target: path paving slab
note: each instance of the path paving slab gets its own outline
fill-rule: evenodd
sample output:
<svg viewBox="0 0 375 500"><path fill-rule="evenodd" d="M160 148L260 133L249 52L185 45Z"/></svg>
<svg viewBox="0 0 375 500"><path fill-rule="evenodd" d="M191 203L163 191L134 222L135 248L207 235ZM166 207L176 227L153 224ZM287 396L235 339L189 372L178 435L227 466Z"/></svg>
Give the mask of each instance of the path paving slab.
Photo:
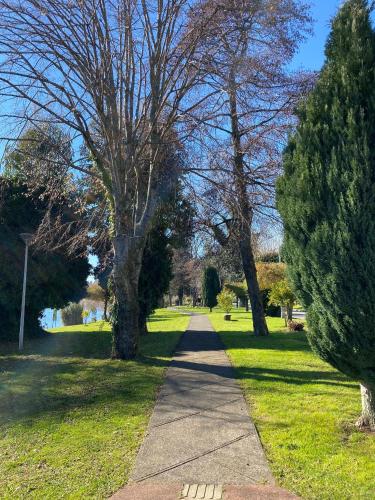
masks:
<svg viewBox="0 0 375 500"><path fill-rule="evenodd" d="M249 416L247 406L240 388L234 377L234 372L219 337L214 331L207 317L193 315L191 319L187 332L184 334L167 372L165 382L160 392L145 440L138 454L135 466L131 476L131 482L158 482L162 481L204 484L212 483L251 484L258 483L275 484L265 457L256 429Z"/></svg>
<svg viewBox="0 0 375 500"><path fill-rule="evenodd" d="M276 487L256 429L249 415L247 405L221 341L206 316L192 315L188 329L181 340L166 375L165 382L160 391L145 439L140 449L128 485L111 498L113 499L146 500L167 500L219 498L225 500L292 498L296 497Z"/></svg>

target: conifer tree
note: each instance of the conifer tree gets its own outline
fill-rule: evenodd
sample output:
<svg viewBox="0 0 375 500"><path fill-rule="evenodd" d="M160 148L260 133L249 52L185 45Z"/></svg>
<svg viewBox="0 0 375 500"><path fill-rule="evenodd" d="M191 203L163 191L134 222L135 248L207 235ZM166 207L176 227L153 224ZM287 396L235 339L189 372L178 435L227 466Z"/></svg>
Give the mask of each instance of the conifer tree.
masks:
<svg viewBox="0 0 375 500"><path fill-rule="evenodd" d="M284 257L289 267L289 273L300 299L306 308L309 328L308 336L313 349L325 360L337 369L360 382L362 398L362 415L358 422L358 426L368 426L375 430L375 119L375 44L368 3L364 0L348 0L342 7L333 21L331 33L326 46L326 61L315 88L298 111L300 122L295 134L291 137L284 156L284 175L279 179L277 187L277 205L285 225Z"/></svg>
<svg viewBox="0 0 375 500"><path fill-rule="evenodd" d="M216 268L210 266L205 269L203 277L202 290L202 294L203 304L207 307L209 307L211 312L213 307L217 306L217 296L220 292L220 280Z"/></svg>

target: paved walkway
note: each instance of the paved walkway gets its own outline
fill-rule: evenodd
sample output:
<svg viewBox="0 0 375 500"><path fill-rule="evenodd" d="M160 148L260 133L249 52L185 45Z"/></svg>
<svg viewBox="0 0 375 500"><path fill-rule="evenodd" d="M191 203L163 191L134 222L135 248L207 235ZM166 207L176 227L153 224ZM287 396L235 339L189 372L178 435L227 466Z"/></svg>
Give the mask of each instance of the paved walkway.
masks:
<svg viewBox="0 0 375 500"><path fill-rule="evenodd" d="M197 499L294 498L276 487L264 454L256 429L249 416L246 403L222 344L206 316L197 315L191 317L189 328L183 336L173 359L157 401L145 440L139 451L129 485L115 495L113 499L146 500L175 500L180 498ZM256 486L260 484L271 487Z"/></svg>

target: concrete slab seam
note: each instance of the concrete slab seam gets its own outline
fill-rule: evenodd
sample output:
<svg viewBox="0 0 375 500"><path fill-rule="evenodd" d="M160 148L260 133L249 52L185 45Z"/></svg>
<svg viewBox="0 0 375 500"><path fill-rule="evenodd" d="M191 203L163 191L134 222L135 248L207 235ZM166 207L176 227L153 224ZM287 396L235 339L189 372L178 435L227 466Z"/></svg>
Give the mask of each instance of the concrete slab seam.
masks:
<svg viewBox="0 0 375 500"><path fill-rule="evenodd" d="M237 398L218 405L202 409L184 416L176 417L176 418L163 423L158 424L150 427L150 431L153 429L161 427L168 424L194 416L198 415L199 414L211 411L221 408L238 401L242 401L243 397L242 396L239 398ZM185 405L180 404L179 406L186 408L190 407Z"/></svg>
<svg viewBox="0 0 375 500"><path fill-rule="evenodd" d="M139 478L134 478L133 481L137 483L145 480L159 475L170 470L172 470L186 464L196 460L212 453L218 450L226 447L247 437L253 434L252 432L248 432L248 433L241 435L234 439L226 442L210 450L208 450L185 460L164 468L160 470L146 475Z"/></svg>

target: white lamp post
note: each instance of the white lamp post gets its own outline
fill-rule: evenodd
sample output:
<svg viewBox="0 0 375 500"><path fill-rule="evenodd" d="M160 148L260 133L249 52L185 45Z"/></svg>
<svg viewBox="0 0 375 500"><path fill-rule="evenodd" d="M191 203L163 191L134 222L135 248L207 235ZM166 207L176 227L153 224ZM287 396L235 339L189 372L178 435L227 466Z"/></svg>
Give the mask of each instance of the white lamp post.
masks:
<svg viewBox="0 0 375 500"><path fill-rule="evenodd" d="M25 244L25 259L24 264L23 287L22 293L21 314L20 320L19 341L19 350L21 351L23 350L24 334L24 329L25 307L26 288L27 278L28 254L28 249L32 239L33 235L30 233L21 233L20 236Z"/></svg>

